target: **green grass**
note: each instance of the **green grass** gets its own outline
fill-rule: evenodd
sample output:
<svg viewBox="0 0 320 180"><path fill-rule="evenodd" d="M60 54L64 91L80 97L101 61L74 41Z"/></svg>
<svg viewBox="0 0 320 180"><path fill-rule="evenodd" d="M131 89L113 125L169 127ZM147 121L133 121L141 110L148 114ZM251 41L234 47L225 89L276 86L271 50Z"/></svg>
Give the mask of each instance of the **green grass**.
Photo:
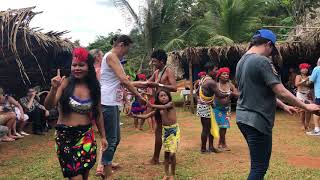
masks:
<svg viewBox="0 0 320 180"><path fill-rule="evenodd" d="M227 135L227 141L232 150L231 152L216 154L209 154L203 155L199 153L200 145L200 137L201 127L200 120L195 116L178 108L178 121L181 127L182 134L181 145L177 154L177 179L181 180L200 179L245 180L249 172L250 165L247 146L241 134L232 119L232 126ZM278 113L276 123L273 134L273 152L269 170L266 176L267 180L281 179L314 180L319 179L320 175L319 167L316 169L309 167L307 161L305 166L290 163L289 159L298 159L302 157L315 158L320 158L320 143L319 138L306 136L301 130L297 118ZM55 152L54 143L54 132L52 131L45 136L31 136L13 143L0 143L0 180L31 180L38 179L42 180L53 179L63 179ZM148 133L148 127L146 122L143 132L133 130L133 120L122 115L122 140L117 152L115 161L119 163L124 167L115 174L115 178L128 180L149 179L160 180L164 173L162 166L155 166L145 165L145 162L151 157L153 149L153 134ZM91 170L90 179L95 180L99 178L94 177L95 167ZM163 160L162 153L161 160Z"/></svg>

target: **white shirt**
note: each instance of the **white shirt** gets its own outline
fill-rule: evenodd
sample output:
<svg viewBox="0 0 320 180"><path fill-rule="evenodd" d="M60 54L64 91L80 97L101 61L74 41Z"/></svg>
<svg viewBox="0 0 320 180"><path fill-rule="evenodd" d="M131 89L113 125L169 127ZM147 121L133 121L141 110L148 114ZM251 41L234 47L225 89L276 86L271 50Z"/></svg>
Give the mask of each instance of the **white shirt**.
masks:
<svg viewBox="0 0 320 180"><path fill-rule="evenodd" d="M107 52L104 56L102 60L101 67L101 75L100 79L101 89L101 103L102 105L113 106L118 106L122 105L123 95L123 89L121 85L120 79L117 77L115 73L110 67L107 63L108 57L111 53L112 52ZM120 62L120 61L118 62L123 72L124 72L124 70Z"/></svg>

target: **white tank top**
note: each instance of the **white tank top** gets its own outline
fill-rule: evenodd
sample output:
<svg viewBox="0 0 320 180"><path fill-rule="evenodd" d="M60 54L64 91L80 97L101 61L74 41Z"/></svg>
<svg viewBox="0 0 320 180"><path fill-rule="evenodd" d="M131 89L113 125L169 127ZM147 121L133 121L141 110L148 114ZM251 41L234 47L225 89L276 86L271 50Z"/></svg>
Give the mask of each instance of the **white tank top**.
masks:
<svg viewBox="0 0 320 180"><path fill-rule="evenodd" d="M104 105L113 106L118 105L118 106L122 105L123 99L123 89L121 85L120 79L116 76L115 72L111 69L107 63L107 57L112 53L110 52L109 52L104 55L101 65L101 75L100 79L101 89L101 104ZM124 72L122 65L119 60L119 64Z"/></svg>

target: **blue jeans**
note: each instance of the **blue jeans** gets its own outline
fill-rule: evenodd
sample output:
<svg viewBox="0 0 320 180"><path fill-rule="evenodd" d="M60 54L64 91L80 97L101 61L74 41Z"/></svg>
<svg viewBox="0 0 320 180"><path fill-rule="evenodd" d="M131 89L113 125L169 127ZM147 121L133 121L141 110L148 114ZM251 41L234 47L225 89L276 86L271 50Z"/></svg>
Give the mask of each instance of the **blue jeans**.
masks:
<svg viewBox="0 0 320 180"><path fill-rule="evenodd" d="M105 106L103 105L102 107L104 122L105 131L106 135L106 139L108 143L108 145L107 149L103 152L102 157L102 164L105 165L111 165L115 153L118 145L120 142L120 114L119 107L117 106Z"/></svg>
<svg viewBox="0 0 320 180"><path fill-rule="evenodd" d="M269 165L270 158L272 150L272 135L267 135L262 133L253 127L247 125L242 123L237 123L237 124L247 143L249 148L251 161L251 168L250 173L248 177L248 180L263 180L266 173L268 169Z"/></svg>

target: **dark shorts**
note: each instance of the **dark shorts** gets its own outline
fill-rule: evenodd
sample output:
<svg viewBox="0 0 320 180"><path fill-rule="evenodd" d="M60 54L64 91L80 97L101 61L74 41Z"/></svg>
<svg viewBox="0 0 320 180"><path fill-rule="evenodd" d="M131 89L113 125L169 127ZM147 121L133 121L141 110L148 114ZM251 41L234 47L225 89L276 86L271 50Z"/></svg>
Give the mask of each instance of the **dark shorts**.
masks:
<svg viewBox="0 0 320 180"><path fill-rule="evenodd" d="M316 98L314 101L314 102L316 105L320 105L320 98Z"/></svg>

